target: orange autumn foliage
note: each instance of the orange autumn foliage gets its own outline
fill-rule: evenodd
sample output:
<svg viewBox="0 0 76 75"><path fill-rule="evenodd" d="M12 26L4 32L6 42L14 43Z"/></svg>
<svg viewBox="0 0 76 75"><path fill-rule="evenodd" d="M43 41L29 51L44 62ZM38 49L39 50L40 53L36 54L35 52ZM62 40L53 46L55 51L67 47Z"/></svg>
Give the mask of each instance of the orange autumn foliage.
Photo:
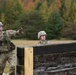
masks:
<svg viewBox="0 0 76 75"><path fill-rule="evenodd" d="M58 10L61 6L60 0L54 0L52 4L50 6L50 10L53 10L54 8Z"/></svg>
<svg viewBox="0 0 76 75"><path fill-rule="evenodd" d="M34 7L34 2L35 1L31 0L26 1L28 0L23 0L22 5L24 11L32 10Z"/></svg>

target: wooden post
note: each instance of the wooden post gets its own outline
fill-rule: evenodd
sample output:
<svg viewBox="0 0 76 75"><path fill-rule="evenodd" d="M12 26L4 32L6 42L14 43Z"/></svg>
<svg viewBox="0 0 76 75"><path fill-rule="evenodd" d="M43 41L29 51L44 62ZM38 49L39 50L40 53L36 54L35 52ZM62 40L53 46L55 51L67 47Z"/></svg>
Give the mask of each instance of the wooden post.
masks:
<svg viewBox="0 0 76 75"><path fill-rule="evenodd" d="M25 48L24 53L24 75L33 75L33 48L31 47L27 47L29 48Z"/></svg>

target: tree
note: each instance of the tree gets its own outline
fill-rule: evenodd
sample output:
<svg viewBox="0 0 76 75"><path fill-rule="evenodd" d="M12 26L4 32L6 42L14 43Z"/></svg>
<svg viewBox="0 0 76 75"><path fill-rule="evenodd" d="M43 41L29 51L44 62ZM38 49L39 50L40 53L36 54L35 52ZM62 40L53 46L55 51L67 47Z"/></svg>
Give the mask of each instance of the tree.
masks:
<svg viewBox="0 0 76 75"><path fill-rule="evenodd" d="M43 17L45 22L47 22L51 11L50 12L50 8L47 6L47 2L45 2L47 1L43 2L42 6L40 8L40 12L42 16Z"/></svg>
<svg viewBox="0 0 76 75"><path fill-rule="evenodd" d="M4 24L6 29L10 29L10 28L14 27L14 24L16 22L16 20L18 20L19 15L22 13L22 8L21 8L21 5L19 4L18 0L11 0L11 1L10 0L7 0L7 1L6 0L3 0L4 2L3 3L4 3L2 6L1 20L4 19L3 25ZM4 5L4 4L6 4Z"/></svg>
<svg viewBox="0 0 76 75"><path fill-rule="evenodd" d="M70 39L76 40L76 27L73 23L69 22L63 33L63 37Z"/></svg>
<svg viewBox="0 0 76 75"><path fill-rule="evenodd" d="M59 12L55 10L53 10L50 15L49 19L48 24L46 27L46 31L47 33L48 39L56 39L61 37L61 34L63 27L64 24Z"/></svg>
<svg viewBox="0 0 76 75"><path fill-rule="evenodd" d="M76 30L76 25L75 27L76 23L75 25L76 13L76 0L68 0L68 3L67 0L60 0L63 2L61 2L63 7L61 7L60 11L62 12L61 15L62 17L65 21L65 27L63 31L63 35L65 38L76 39L76 35L75 37L76 33L75 34Z"/></svg>
<svg viewBox="0 0 76 75"><path fill-rule="evenodd" d="M39 10L43 2L40 0L36 0L35 3L35 9L38 10Z"/></svg>
<svg viewBox="0 0 76 75"><path fill-rule="evenodd" d="M22 26L24 29L24 33L25 33L23 37L29 39L37 39L37 34L40 30L44 30L45 28L45 24L44 20L40 14L37 10L33 10L32 12L25 14L21 15L21 16L17 23L19 23L15 25Z"/></svg>
<svg viewBox="0 0 76 75"><path fill-rule="evenodd" d="M2 17L4 12L6 8L6 0L1 0L0 5L0 19L2 22Z"/></svg>
<svg viewBox="0 0 76 75"><path fill-rule="evenodd" d="M46 0L47 2L48 7L50 7L50 6L54 0Z"/></svg>

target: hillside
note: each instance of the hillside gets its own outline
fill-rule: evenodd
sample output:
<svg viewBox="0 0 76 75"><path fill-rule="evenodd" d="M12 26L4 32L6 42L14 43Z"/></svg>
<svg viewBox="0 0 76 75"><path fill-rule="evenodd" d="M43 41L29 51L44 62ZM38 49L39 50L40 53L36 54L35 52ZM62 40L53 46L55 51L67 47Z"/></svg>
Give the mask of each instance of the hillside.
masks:
<svg viewBox="0 0 76 75"><path fill-rule="evenodd" d="M24 29L24 33L26 33L19 38L23 38L32 39L37 39L37 34L40 30L44 30L46 31L48 35L48 39L60 39L61 37L63 38L67 38L76 39L76 0L0 0L0 21L3 22L4 26L4 30L9 29L18 29L18 27L22 26Z"/></svg>

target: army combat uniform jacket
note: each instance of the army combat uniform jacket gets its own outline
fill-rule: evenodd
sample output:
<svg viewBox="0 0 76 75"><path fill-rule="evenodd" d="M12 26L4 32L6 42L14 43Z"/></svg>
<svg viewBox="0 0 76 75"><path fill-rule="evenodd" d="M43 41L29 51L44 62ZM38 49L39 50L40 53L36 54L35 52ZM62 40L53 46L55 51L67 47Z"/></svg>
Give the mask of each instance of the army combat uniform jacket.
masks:
<svg viewBox="0 0 76 75"><path fill-rule="evenodd" d="M41 43L39 40L38 45L38 46L47 45L51 43L46 40Z"/></svg>
<svg viewBox="0 0 76 75"><path fill-rule="evenodd" d="M15 56L14 53L10 50L9 49L7 45L7 41L8 41L12 40L9 38L13 35L14 37L17 33L18 35L18 31L14 30L8 30L0 32L0 75L2 75L3 72L7 61L9 62L10 66L10 73L14 72L13 73L13 75L16 75L14 73L15 69L14 71L15 67L15 61L14 63L15 59L14 60ZM10 75L10 74L9 73L9 75Z"/></svg>

